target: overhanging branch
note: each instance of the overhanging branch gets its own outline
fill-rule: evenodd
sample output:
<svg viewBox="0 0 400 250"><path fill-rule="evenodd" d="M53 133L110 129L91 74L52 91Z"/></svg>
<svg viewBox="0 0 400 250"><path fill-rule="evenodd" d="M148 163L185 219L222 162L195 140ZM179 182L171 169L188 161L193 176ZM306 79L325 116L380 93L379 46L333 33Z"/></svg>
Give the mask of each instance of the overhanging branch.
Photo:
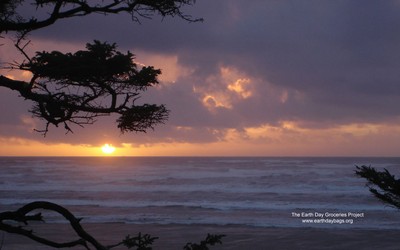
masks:
<svg viewBox="0 0 400 250"><path fill-rule="evenodd" d="M121 117L117 120L121 132L144 132L148 129L153 129L155 124L162 123L168 118L169 111L163 105L135 104L141 92L159 83L157 78L161 71L150 66L139 69L133 61L134 55L129 52L124 54L116 50L116 45L94 41L94 44L87 44L87 50L78 51L74 54L55 51L51 52L38 52L36 56L28 60L28 62L17 65L16 69L30 72L32 77L30 82L14 80L4 76L0 76L0 85L18 92L23 98L33 101L34 105L30 111L34 116L46 121L45 129L36 130L46 135L50 124L57 126L62 123L67 132L72 132L70 124L81 126L94 123L96 117L112 114L117 114Z"/></svg>
<svg viewBox="0 0 400 250"><path fill-rule="evenodd" d="M9 18L7 19L0 19L0 33L11 31L15 31L19 32L37 30L52 25L58 20L78 16L85 16L92 13L109 14L130 13L134 20L138 20L136 16L146 16L155 14L159 14L163 16L178 16L187 21L192 22L202 21L202 19L197 19L185 14L180 10L183 5L191 5L195 3L195 0L159 0L155 1L151 0L125 0L103 1L100 3L92 3L96 1L85 1L81 0L73 1L68 0L48 1L35 0L35 4L37 8L45 8L46 6L53 5L52 11L48 17L40 20L36 17L32 17L28 20L24 20L19 16L16 21Z"/></svg>
<svg viewBox="0 0 400 250"><path fill-rule="evenodd" d="M35 241L52 247L61 248L72 247L80 245L88 249L88 243L92 244L97 250L104 250L108 249L100 244L100 243L84 230L80 224L80 220L73 215L70 211L63 207L53 203L42 201L36 201L28 204L15 211L9 212L4 212L0 213L0 230L15 234L23 235ZM38 236L31 230L26 229L22 226L14 226L7 223L7 221L22 222L26 225L28 225L30 221L43 221L43 218L40 213L33 216L27 215L36 210L46 210L55 212L63 216L70 224L76 233L80 237L79 239L67 242L57 242Z"/></svg>

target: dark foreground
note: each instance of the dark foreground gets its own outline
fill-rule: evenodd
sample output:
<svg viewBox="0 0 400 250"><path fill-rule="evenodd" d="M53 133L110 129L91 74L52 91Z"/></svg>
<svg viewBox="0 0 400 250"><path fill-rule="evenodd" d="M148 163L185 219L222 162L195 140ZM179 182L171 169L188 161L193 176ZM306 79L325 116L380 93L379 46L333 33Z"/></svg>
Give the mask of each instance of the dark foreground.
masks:
<svg viewBox="0 0 400 250"><path fill-rule="evenodd" d="M160 237L153 246L154 250L182 249L187 242L198 242L204 238L208 233L228 235L223 240L223 244L213 247L214 250L231 249L269 249L282 250L286 249L295 250L316 250L327 249L342 250L354 249L373 250L377 249L390 250L398 250L400 243L400 230L337 229L297 228L260 228L236 226L180 225L140 225L118 224L108 223L110 224L90 224L84 225L86 229L100 241L105 244L112 244L118 242L128 234L135 235L139 232L145 233ZM0 238L4 233L4 240L2 250L28 250L51 249L23 237L0 232ZM43 235L47 235L53 239L67 240L72 238L67 224L40 224L37 228ZM121 247L116 249L127 249Z"/></svg>

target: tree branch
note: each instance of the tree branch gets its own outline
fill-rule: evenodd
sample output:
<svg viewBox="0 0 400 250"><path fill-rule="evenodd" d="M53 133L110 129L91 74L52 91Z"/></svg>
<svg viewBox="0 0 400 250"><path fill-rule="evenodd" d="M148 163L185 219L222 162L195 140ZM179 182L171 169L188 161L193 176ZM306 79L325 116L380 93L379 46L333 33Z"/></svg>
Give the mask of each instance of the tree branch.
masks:
<svg viewBox="0 0 400 250"><path fill-rule="evenodd" d="M56 248L68 248L78 246L82 246L89 250L91 245L97 250L108 250L123 245L128 248L132 248L134 247L139 250L152 249L148 247L159 237L153 237L148 234L142 235L140 232L136 237L126 236L121 242L107 246L103 245L99 242L91 235L84 230L80 223L80 219L76 218L70 211L63 207L54 203L43 201L38 201L27 204L15 211L9 211L0 213L0 231L21 235L29 238L39 243ZM44 221L42 216L40 213L33 215L27 215L36 210L46 210L55 212L63 216L69 223L79 238L68 242L57 242L38 236L31 230L26 229L22 226L14 226L6 223L9 222L22 222L26 227L30 221Z"/></svg>
<svg viewBox="0 0 400 250"><path fill-rule="evenodd" d="M16 69L30 72L33 78L28 82L13 80L4 76L0 76L0 85L16 91L25 99L33 101L34 105L30 111L34 116L46 121L46 129L36 130L46 135L50 124L57 126L62 123L67 132L72 132L70 124L81 126L95 122L95 117L108 115L113 113L121 115L117 120L121 132L133 131L138 132L145 132L148 128L153 129L155 124L162 123L168 118L169 111L162 105L153 105L145 104L137 106L135 102L140 96L140 92L158 83L157 78L161 71L150 66L139 69L133 61L134 55L129 52L123 54L116 50L116 45L94 41L94 44L87 44L87 50L82 50L75 53L62 53L57 51L49 52L38 52L35 57L29 58L28 62L16 65ZM23 52L23 47L19 47Z"/></svg>
<svg viewBox="0 0 400 250"><path fill-rule="evenodd" d="M69 248L77 246L82 246L89 250L90 250L92 245L97 250L109 250L122 245L130 249L133 248L139 250L148 250L152 249L151 246L158 237L153 237L148 234L141 234L140 232L134 237L127 235L123 240L118 243L105 246L100 243L91 235L84 230L80 223L81 219L76 218L68 209L54 203L43 201L36 201L27 204L15 211L9 211L0 213L0 231L21 235L29 238L39 243L56 248ZM30 221L45 221L41 213L31 215L29 214L36 210L42 210L56 212L65 218L69 223L74 231L79 237L78 239L66 242L58 242L44 238L35 234L33 230L26 229ZM205 240L201 241L200 244L188 243L184 246L184 249L189 250L205 250L210 248L207 247L222 243L221 239L226 235L218 235L208 234ZM23 222L23 226L14 226L19 224Z"/></svg>
<svg viewBox="0 0 400 250"><path fill-rule="evenodd" d="M187 21L192 22L202 21L202 19L193 19L191 16L183 14L180 8L184 5L191 5L195 3L195 0L132 0L125 0L103 1L100 3L89 5L87 1L80 0L76 1L63 0L45 1L36 0L36 6L42 8L46 5L54 5L53 9L49 17L38 21L37 18L33 17L26 21L21 20L20 16L18 21L12 20L10 18L0 19L0 33L4 32L13 31L21 32L24 31L31 31L43 28L54 24L57 20L79 16L85 16L92 13L107 14L130 13L135 21L136 20L135 16L146 16L150 14L157 13L163 16L178 16Z"/></svg>
<svg viewBox="0 0 400 250"><path fill-rule="evenodd" d="M36 201L28 204L13 212L6 212L0 213L0 230L8 232L25 236L33 240L46 245L58 248L74 247L80 245L90 249L88 246L88 243L92 244L96 249L100 250L104 250L108 249L100 244L100 243L84 230L80 224L80 220L75 217L70 211L63 207L53 203L42 201ZM41 209L55 212L63 216L70 224L74 230L80 238L76 240L68 242L61 243L49 240L36 235L32 230L27 230L20 226L13 226L6 223L6 221L24 222L25 225L27 225L29 221L43 221L42 215L38 214L34 216L30 216L27 214L37 209Z"/></svg>
<svg viewBox="0 0 400 250"><path fill-rule="evenodd" d="M400 179L396 179L394 175L393 175L386 169L381 172L372 167L362 166L360 167L356 166L356 175L366 179L368 182L367 186L372 194L376 197L383 202L392 206L400 209Z"/></svg>

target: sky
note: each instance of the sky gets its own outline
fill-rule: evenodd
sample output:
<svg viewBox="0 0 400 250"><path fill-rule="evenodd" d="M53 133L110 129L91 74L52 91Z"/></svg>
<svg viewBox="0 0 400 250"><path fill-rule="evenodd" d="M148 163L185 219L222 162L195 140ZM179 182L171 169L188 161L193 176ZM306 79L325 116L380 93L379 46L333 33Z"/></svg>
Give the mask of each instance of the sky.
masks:
<svg viewBox="0 0 400 250"><path fill-rule="evenodd" d="M113 116L99 118L95 124L84 128L73 127L74 134L66 134L63 128L51 127L46 137L32 130L44 126L43 122L31 116L28 111L33 104L20 98L16 92L0 87L0 156L66 156L103 155L100 149L106 142L117 148L112 155L133 156L400 156L400 1L349 0L251 0L198 0L194 6L184 8L185 13L204 18L203 22L189 23L179 18L165 18L141 19L140 23L134 22L125 14L110 16L94 15L60 21L49 27L32 33L29 50L32 56L35 51L52 50L71 52L84 49L86 43L95 39L117 44L120 51L131 51L139 63L162 69L159 86L148 90L141 98L143 102L165 104L171 112L167 122L146 133L120 133ZM0 58L3 63L22 58L6 37L0 49ZM1 70L1 74L20 79L29 79L26 73Z"/></svg>

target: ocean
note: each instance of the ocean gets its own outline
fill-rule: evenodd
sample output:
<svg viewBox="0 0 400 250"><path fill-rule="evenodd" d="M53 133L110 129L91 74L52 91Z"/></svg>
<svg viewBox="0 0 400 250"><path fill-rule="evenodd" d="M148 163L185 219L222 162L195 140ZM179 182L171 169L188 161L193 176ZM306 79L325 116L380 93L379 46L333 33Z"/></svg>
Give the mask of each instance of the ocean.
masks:
<svg viewBox="0 0 400 250"><path fill-rule="evenodd" d="M387 168L395 174L400 172L400 158L287 158L213 157L0 157L0 211L12 210L32 201L45 200L64 206L86 223L107 223L112 222L134 224L178 224L237 225L253 227L292 227L392 229L400 229L400 211L384 204L373 197L365 185L367 181L354 175L355 165L370 165L379 169ZM63 219L52 213L45 214L50 222L62 223Z"/></svg>

